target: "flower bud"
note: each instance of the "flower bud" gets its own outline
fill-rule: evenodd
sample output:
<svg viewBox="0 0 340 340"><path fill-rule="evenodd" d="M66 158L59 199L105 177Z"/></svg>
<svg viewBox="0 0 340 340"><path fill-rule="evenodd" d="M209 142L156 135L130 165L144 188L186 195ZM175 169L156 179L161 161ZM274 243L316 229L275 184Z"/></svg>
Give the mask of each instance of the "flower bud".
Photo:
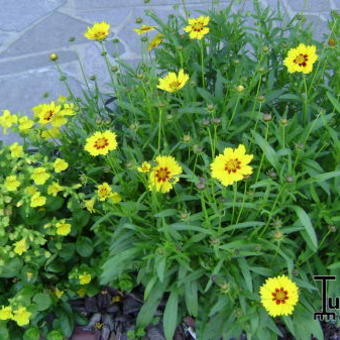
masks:
<svg viewBox="0 0 340 340"><path fill-rule="evenodd" d="M282 232L278 231L275 231L273 236L274 236L275 239L279 241L280 240L282 240L284 236Z"/></svg>
<svg viewBox="0 0 340 340"><path fill-rule="evenodd" d="M93 75L88 78L92 81L95 81L96 79L96 75Z"/></svg>
<svg viewBox="0 0 340 340"><path fill-rule="evenodd" d="M52 53L49 55L49 59L52 61L57 61L58 59L58 55L56 53Z"/></svg>
<svg viewBox="0 0 340 340"><path fill-rule="evenodd" d="M213 111L215 108L213 104L209 104L208 106L207 104L207 110L209 111Z"/></svg>
<svg viewBox="0 0 340 340"><path fill-rule="evenodd" d="M293 183L294 181L294 177L290 176L288 176L287 175L286 180L288 183Z"/></svg>
<svg viewBox="0 0 340 340"><path fill-rule="evenodd" d="M135 20L136 23L139 24L143 22L143 18L139 17L138 16Z"/></svg>
<svg viewBox="0 0 340 340"><path fill-rule="evenodd" d="M189 135L184 135L183 138L183 142L187 143L191 141L191 136Z"/></svg>
<svg viewBox="0 0 340 340"><path fill-rule="evenodd" d="M265 97L262 95L261 95L257 97L257 100L260 102L264 102L265 101Z"/></svg>
<svg viewBox="0 0 340 340"><path fill-rule="evenodd" d="M263 120L266 122L268 122L272 120L272 115L267 113L263 114Z"/></svg>
<svg viewBox="0 0 340 340"><path fill-rule="evenodd" d="M328 45L332 47L334 47L336 45L336 41L333 39L329 39L328 41Z"/></svg>
<svg viewBox="0 0 340 340"><path fill-rule="evenodd" d="M284 126L286 126L288 124L288 120L285 118L283 118L280 120L280 124Z"/></svg>

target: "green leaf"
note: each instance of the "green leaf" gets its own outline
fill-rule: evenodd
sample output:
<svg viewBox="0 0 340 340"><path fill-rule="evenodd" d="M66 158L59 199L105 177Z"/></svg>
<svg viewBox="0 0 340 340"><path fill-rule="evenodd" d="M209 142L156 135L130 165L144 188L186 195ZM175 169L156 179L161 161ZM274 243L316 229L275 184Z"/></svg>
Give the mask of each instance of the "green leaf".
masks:
<svg viewBox="0 0 340 340"><path fill-rule="evenodd" d="M340 102L329 92L326 93L328 98L331 102L336 110L337 111L340 113Z"/></svg>
<svg viewBox="0 0 340 340"><path fill-rule="evenodd" d="M238 261L241 271L246 283L247 288L252 292L253 292L253 288L251 274L249 270L249 267L246 260L243 258L239 258Z"/></svg>
<svg viewBox="0 0 340 340"><path fill-rule="evenodd" d="M40 338L40 332L38 328L36 327L29 327L25 332L23 336L23 340L39 340ZM2 340L2 337L1 338Z"/></svg>
<svg viewBox="0 0 340 340"><path fill-rule="evenodd" d="M195 317L198 315L198 296L197 281L193 281L189 282L185 282L185 300L186 304L189 314Z"/></svg>
<svg viewBox="0 0 340 340"><path fill-rule="evenodd" d="M9 333L7 327L7 322L5 321L1 321L0 319L0 339L3 340L8 340L9 338Z"/></svg>
<svg viewBox="0 0 340 340"><path fill-rule="evenodd" d="M14 257L16 258L11 259L7 262L5 264L0 270L0 277L3 278L9 278L19 276L20 271L22 267L22 261L18 257Z"/></svg>
<svg viewBox="0 0 340 340"><path fill-rule="evenodd" d="M167 302L164 313L163 319L164 333L167 340L172 340L177 325L178 311L178 294L176 291L172 291Z"/></svg>
<svg viewBox="0 0 340 340"><path fill-rule="evenodd" d="M93 243L89 238L82 236L80 236L77 241L76 244L76 250L80 256L81 255L83 257L88 257L92 255L93 251Z"/></svg>
<svg viewBox="0 0 340 340"><path fill-rule="evenodd" d="M162 282L164 281L165 272L166 268L166 258L164 257L160 257L162 258L157 258L156 263L156 269L159 280Z"/></svg>
<svg viewBox="0 0 340 340"><path fill-rule="evenodd" d="M175 209L168 209L164 210L154 215L154 217L159 218L164 217L173 216L177 214L177 210Z"/></svg>
<svg viewBox="0 0 340 340"><path fill-rule="evenodd" d="M332 264L326 267L330 270L339 269L340 267L340 262L336 262Z"/></svg>
<svg viewBox="0 0 340 340"><path fill-rule="evenodd" d="M54 330L50 332L47 335L47 340L63 340L64 338L63 334L62 334L58 331L56 330Z"/></svg>
<svg viewBox="0 0 340 340"><path fill-rule="evenodd" d="M36 310L38 311L42 311L46 310L51 306L52 302L50 295L49 295L45 293L38 293L33 297L33 301L36 305Z"/></svg>
<svg viewBox="0 0 340 340"><path fill-rule="evenodd" d="M254 131L252 131L252 133L255 139L255 141L259 146L262 150L266 158L271 165L277 170L278 170L279 166L279 160L278 156L274 150L264 138Z"/></svg>

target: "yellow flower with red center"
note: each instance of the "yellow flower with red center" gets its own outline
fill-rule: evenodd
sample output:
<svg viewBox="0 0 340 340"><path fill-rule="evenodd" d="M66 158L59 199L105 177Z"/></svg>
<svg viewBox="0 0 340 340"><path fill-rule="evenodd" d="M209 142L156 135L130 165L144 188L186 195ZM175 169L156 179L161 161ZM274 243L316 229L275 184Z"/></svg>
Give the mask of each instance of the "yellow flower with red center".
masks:
<svg viewBox="0 0 340 340"><path fill-rule="evenodd" d="M307 46L301 43L295 48L293 48L288 51L288 54L283 63L287 68L289 73L300 72L307 74L313 71L313 64L317 61L318 57L316 53L316 46L314 45Z"/></svg>
<svg viewBox="0 0 340 340"><path fill-rule="evenodd" d="M21 255L29 249L27 248L29 248L25 239L23 239L14 243L14 252L19 255Z"/></svg>
<svg viewBox="0 0 340 340"><path fill-rule="evenodd" d="M146 33L155 29L155 26L145 25L144 24L138 29L139 28L132 29L139 35L141 35Z"/></svg>
<svg viewBox="0 0 340 340"><path fill-rule="evenodd" d="M4 320L3 321L12 319L13 317L13 311L11 306L2 306L0 310L0 320Z"/></svg>
<svg viewBox="0 0 340 340"><path fill-rule="evenodd" d="M96 132L91 136L87 138L85 148L84 146L85 151L89 152L92 156L105 155L110 151L115 150L117 147L116 135L114 132L107 130L108 131L100 132Z"/></svg>
<svg viewBox="0 0 340 340"><path fill-rule="evenodd" d="M71 224L67 223L65 223L65 220L61 220L60 222L56 223L56 233L57 235L66 236L71 232Z"/></svg>
<svg viewBox="0 0 340 340"><path fill-rule="evenodd" d="M176 92L185 86L185 85L189 79L189 75L185 74L183 69L180 69L179 73L177 74L174 72L169 72L164 78L160 78L157 87L158 88L165 91L173 93L174 92Z"/></svg>
<svg viewBox="0 0 340 340"><path fill-rule="evenodd" d="M112 191L112 190L109 184L105 182L97 186L97 191L98 199L101 201L105 201L111 195Z"/></svg>
<svg viewBox="0 0 340 340"><path fill-rule="evenodd" d="M58 115L61 109L61 105L57 105L52 101L51 103L47 104L41 104L32 108L33 113L34 111L34 116L38 117L39 118L39 122L41 125L45 125L49 123L54 124L55 121L57 125L54 126L60 126L60 123L62 123L59 119Z"/></svg>
<svg viewBox="0 0 340 340"><path fill-rule="evenodd" d="M188 24L184 29L185 32L189 33L190 40L191 39L202 39L205 35L209 33L209 27L205 27L209 24L210 18L209 16L200 16L197 18L189 18L188 20Z"/></svg>
<svg viewBox="0 0 340 340"><path fill-rule="evenodd" d="M57 182L53 182L48 186L47 190L48 194L54 197L56 197L59 192L63 190L63 187Z"/></svg>
<svg viewBox="0 0 340 340"><path fill-rule="evenodd" d="M7 129L12 127L12 125L17 124L18 121L18 117L16 115L12 115L10 111L8 110L3 110L3 113L1 117L0 115L0 127L1 125L4 129L4 134L8 133L7 132Z"/></svg>
<svg viewBox="0 0 340 340"><path fill-rule="evenodd" d="M16 175L9 175L11 176L7 176L5 180L4 185L7 191L16 191L17 189L21 184L21 183L18 179Z"/></svg>
<svg viewBox="0 0 340 340"><path fill-rule="evenodd" d="M261 286L260 291L261 298L261 302L264 307L270 315L274 317L284 315L288 315L292 314L295 306L298 301L299 295L298 289L297 285L286 276L282 275L274 278L270 278L266 280L265 284Z"/></svg>
<svg viewBox="0 0 340 340"><path fill-rule="evenodd" d="M81 274L79 274L79 282L81 285L85 285L91 282L92 278L90 274L86 272L85 272Z"/></svg>
<svg viewBox="0 0 340 340"><path fill-rule="evenodd" d="M67 169L69 165L66 161L60 158L57 158L53 164L54 169L56 173L59 173Z"/></svg>
<svg viewBox="0 0 340 340"><path fill-rule="evenodd" d="M38 167L33 170L31 177L36 185L42 185L50 178L50 174L48 173L44 167Z"/></svg>
<svg viewBox="0 0 340 340"><path fill-rule="evenodd" d="M148 51L151 51L152 50L161 44L164 39L164 35L160 33L158 34L149 42L148 47Z"/></svg>
<svg viewBox="0 0 340 340"><path fill-rule="evenodd" d="M110 25L104 21L102 22L96 23L91 26L92 27L87 27L87 31L84 34L84 35L87 39L101 41L107 38L107 37L110 33Z"/></svg>
<svg viewBox="0 0 340 340"><path fill-rule="evenodd" d="M26 116L23 116L18 119L19 124L19 130L23 132L24 132L28 130L33 127L34 123L34 121L30 119Z"/></svg>
<svg viewBox="0 0 340 340"><path fill-rule="evenodd" d="M14 158L18 158L23 156L24 154L23 150L23 146L20 145L16 142L9 147L9 148L11 152L11 157Z"/></svg>
<svg viewBox="0 0 340 340"><path fill-rule="evenodd" d="M37 207L45 205L46 201L46 197L42 196L39 192L36 192L31 198L30 207Z"/></svg>
<svg viewBox="0 0 340 340"><path fill-rule="evenodd" d="M163 193L167 193L173 188L174 184L179 181L178 175L182 174L182 168L172 156L159 156L156 158L157 166L153 167L149 175L149 189L155 191Z"/></svg>
<svg viewBox="0 0 340 340"><path fill-rule="evenodd" d="M143 162L140 167L137 168L137 171L143 173L147 173L149 172L151 168L151 164L148 162Z"/></svg>
<svg viewBox="0 0 340 340"><path fill-rule="evenodd" d="M32 314L31 313L27 311L26 307L19 307L14 313L12 319L16 322L18 326L24 326L28 324L29 324L29 319Z"/></svg>
<svg viewBox="0 0 340 340"><path fill-rule="evenodd" d="M214 161L210 165L211 169L211 173L212 177L219 180L223 184L221 185L227 186L235 182L242 180L246 176L252 174L252 168L248 164L252 159L254 155L249 155L245 154L246 151L244 145L240 144L237 149L227 148L224 149L224 153L219 155L215 157Z"/></svg>

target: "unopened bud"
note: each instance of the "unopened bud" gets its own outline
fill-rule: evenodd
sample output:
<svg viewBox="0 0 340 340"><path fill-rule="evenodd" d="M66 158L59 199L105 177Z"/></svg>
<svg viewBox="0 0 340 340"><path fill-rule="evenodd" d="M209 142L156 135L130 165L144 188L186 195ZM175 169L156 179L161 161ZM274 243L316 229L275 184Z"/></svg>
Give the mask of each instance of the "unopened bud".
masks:
<svg viewBox="0 0 340 340"><path fill-rule="evenodd" d="M136 23L139 24L143 22L143 18L139 17L138 16L135 20Z"/></svg>
<svg viewBox="0 0 340 340"><path fill-rule="evenodd" d="M244 91L245 87L243 85L239 85L236 87L236 91L240 93Z"/></svg>
<svg viewBox="0 0 340 340"><path fill-rule="evenodd" d="M272 120L272 115L267 113L263 114L263 119L266 123L267 122Z"/></svg>
<svg viewBox="0 0 340 340"><path fill-rule="evenodd" d="M58 55L55 53L51 53L49 57L50 60L53 61L57 61L58 59Z"/></svg>

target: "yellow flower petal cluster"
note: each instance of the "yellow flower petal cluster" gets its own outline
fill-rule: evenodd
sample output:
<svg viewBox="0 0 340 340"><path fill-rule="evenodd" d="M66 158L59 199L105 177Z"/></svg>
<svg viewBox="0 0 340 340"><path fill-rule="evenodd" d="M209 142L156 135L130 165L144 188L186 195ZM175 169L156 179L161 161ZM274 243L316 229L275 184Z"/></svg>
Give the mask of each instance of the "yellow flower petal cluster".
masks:
<svg viewBox="0 0 340 340"><path fill-rule="evenodd" d="M300 72L307 74L313 71L313 64L317 61L318 57L316 53L316 46L312 45L308 46L301 43L295 48L293 48L288 51L288 54L283 63L287 68L289 73Z"/></svg>
<svg viewBox="0 0 340 340"><path fill-rule="evenodd" d="M31 177L36 185L43 185L50 177L50 175L44 167L38 167L33 170Z"/></svg>
<svg viewBox="0 0 340 340"><path fill-rule="evenodd" d="M65 223L65 220L61 220L60 222L56 223L56 231L57 235L66 236L71 232L71 224L67 223Z"/></svg>
<svg viewBox="0 0 340 340"><path fill-rule="evenodd" d="M3 114L0 117L0 126L2 126L4 130L3 131L4 135L5 134L7 133L7 129L13 127L11 126L15 124L18 122L18 118L16 115L12 115L10 111L8 110L3 110Z"/></svg>
<svg viewBox="0 0 340 340"><path fill-rule="evenodd" d="M18 179L16 175L9 175L11 176L7 176L5 179L4 185L7 191L16 191L17 189L21 184L21 183Z"/></svg>
<svg viewBox="0 0 340 340"><path fill-rule="evenodd" d="M149 175L149 190L165 193L169 192L173 187L175 183L179 181L178 175L182 174L182 168L172 156L157 156L156 161L157 165L152 168Z"/></svg>
<svg viewBox="0 0 340 340"><path fill-rule="evenodd" d="M18 158L23 156L24 154L23 150L23 146L20 145L16 142L9 147L11 153L11 157L14 158Z"/></svg>
<svg viewBox="0 0 340 340"><path fill-rule="evenodd" d="M16 254L21 255L28 250L29 246L27 244L26 240L24 239L21 240L14 243L14 251Z"/></svg>
<svg viewBox="0 0 340 340"><path fill-rule="evenodd" d="M60 158L57 158L53 164L54 170L57 173L59 173L67 169L69 165L66 161Z"/></svg>
<svg viewBox="0 0 340 340"><path fill-rule="evenodd" d="M64 291L59 289L60 288L56 287L55 288L53 292L54 294L57 298L58 299L59 299L64 295Z"/></svg>
<svg viewBox="0 0 340 340"><path fill-rule="evenodd" d="M84 149L92 155L92 156L105 155L110 151L115 150L117 147L116 135L114 132L107 130L108 131L100 132L96 132L91 136L87 138L86 143Z"/></svg>
<svg viewBox="0 0 340 340"><path fill-rule="evenodd" d="M58 193L64 189L58 182L53 182L48 186L47 191L47 193L52 196L55 197L56 197Z"/></svg>
<svg viewBox="0 0 340 340"><path fill-rule="evenodd" d="M79 277L79 282L81 285L85 285L91 282L92 278L90 274L86 272L85 272L81 274L79 274L78 279Z"/></svg>
<svg viewBox="0 0 340 340"><path fill-rule="evenodd" d="M30 207L37 207L45 205L46 201L46 197L43 196L38 192L31 197Z"/></svg>
<svg viewBox="0 0 340 340"><path fill-rule="evenodd" d="M149 172L151 168L151 164L148 162L143 162L140 167L137 168L137 171L143 173L147 173Z"/></svg>
<svg viewBox="0 0 340 340"><path fill-rule="evenodd" d="M164 35L160 33L158 34L149 42L148 47L148 51L151 51L152 50L161 44L164 39Z"/></svg>
<svg viewBox="0 0 340 340"><path fill-rule="evenodd" d="M139 28L132 29L139 35L141 35L146 33L155 29L155 26L145 25L140 25L142 26L138 29Z"/></svg>
<svg viewBox="0 0 340 340"><path fill-rule="evenodd" d="M189 18L188 20L188 24L184 29L185 32L189 33L190 40L191 39L202 39L205 35L209 33L209 27L205 27L209 24L210 18L209 16L200 16L197 18Z"/></svg>
<svg viewBox="0 0 340 340"><path fill-rule="evenodd" d="M87 210L91 213L94 213L95 211L94 207L95 201L95 199L91 199L87 200L84 200L84 205Z"/></svg>
<svg viewBox="0 0 340 340"><path fill-rule="evenodd" d="M222 184L222 185L227 186L235 182L242 180L246 176L252 174L252 168L248 164L252 159L254 155L249 155L245 154L245 146L241 144L237 149L227 148L224 149L224 153L219 155L215 157L214 161L210 164L211 170L211 176L214 178L219 180Z"/></svg>
<svg viewBox="0 0 340 340"><path fill-rule="evenodd" d="M19 125L19 127L18 127L20 131L25 132L33 127L34 123L34 121L30 119L26 116L21 116L18 121Z"/></svg>
<svg viewBox="0 0 340 340"><path fill-rule="evenodd" d="M53 127L59 127L66 123L67 119L60 113L61 109L61 105L56 105L56 103L52 101L51 103L47 104L41 104L32 108L33 113L34 111L34 116L38 118L39 119L39 123L44 126L45 125L50 123Z"/></svg>
<svg viewBox="0 0 340 340"><path fill-rule="evenodd" d="M107 37L110 33L110 25L104 21L102 22L94 23L91 27L87 27L87 31L84 34L84 35L87 39L101 41L107 38Z"/></svg>
<svg viewBox="0 0 340 340"><path fill-rule="evenodd" d="M297 285L286 276L282 275L274 278L270 278L266 280L265 284L260 288L261 302L264 307L271 316L274 317L284 315L288 315L292 314L295 306L298 301L299 295L298 289Z"/></svg>
<svg viewBox="0 0 340 340"><path fill-rule="evenodd" d="M12 319L13 317L13 311L11 306L2 306L0 310L0 320L4 320L3 321Z"/></svg>
<svg viewBox="0 0 340 340"><path fill-rule="evenodd" d="M32 314L33 313L28 312L26 308L27 307L19 307L14 313L12 318L18 325L19 326L24 326L28 324L29 324L29 319Z"/></svg>
<svg viewBox="0 0 340 340"><path fill-rule="evenodd" d="M100 201L104 201L108 198L109 198L112 192L112 190L109 184L105 182L97 186L97 194L98 198Z"/></svg>
<svg viewBox="0 0 340 340"><path fill-rule="evenodd" d="M112 203L116 204L120 202L121 202L122 199L120 194L117 192L113 192L109 195L109 199L113 202Z"/></svg>
<svg viewBox="0 0 340 340"><path fill-rule="evenodd" d="M157 87L158 88L165 91L173 93L174 92L176 92L185 86L185 85L189 79L189 75L185 74L183 69L180 69L179 73L177 74L174 72L169 72L164 78L160 78Z"/></svg>

